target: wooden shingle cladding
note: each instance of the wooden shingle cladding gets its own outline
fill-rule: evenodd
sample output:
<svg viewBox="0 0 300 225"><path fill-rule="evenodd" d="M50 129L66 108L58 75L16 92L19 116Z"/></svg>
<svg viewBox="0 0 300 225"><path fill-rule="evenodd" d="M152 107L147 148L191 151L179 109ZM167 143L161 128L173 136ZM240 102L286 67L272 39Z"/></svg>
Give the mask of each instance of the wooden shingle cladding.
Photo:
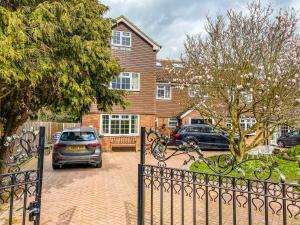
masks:
<svg viewBox="0 0 300 225"><path fill-rule="evenodd" d="M193 99L188 95L188 87L182 88L180 84L175 82L175 80L178 76L178 72L181 68L174 67L174 65L180 65L181 63L180 61L168 60L158 60L156 66L156 85L170 85L171 87L171 99L156 99L156 113L158 118L173 118L177 117L182 113L192 107L192 103Z"/></svg>

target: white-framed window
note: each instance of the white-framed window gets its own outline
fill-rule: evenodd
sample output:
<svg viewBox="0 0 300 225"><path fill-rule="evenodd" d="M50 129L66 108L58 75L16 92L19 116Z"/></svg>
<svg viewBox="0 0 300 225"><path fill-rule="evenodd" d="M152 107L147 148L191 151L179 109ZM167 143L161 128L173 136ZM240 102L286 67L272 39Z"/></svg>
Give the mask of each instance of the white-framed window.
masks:
<svg viewBox="0 0 300 225"><path fill-rule="evenodd" d="M170 100L171 98L171 86L166 84L161 84L157 85L157 99L166 99Z"/></svg>
<svg viewBox="0 0 300 225"><path fill-rule="evenodd" d="M256 122L255 118L242 118L241 117L240 122L241 129L245 131L251 128ZM256 133L255 131L249 134L247 135L255 135Z"/></svg>
<svg viewBox="0 0 300 225"><path fill-rule="evenodd" d="M137 135L138 133L139 121L139 117L138 115L110 114L104 114L102 115L101 116L101 132L102 134L115 135Z"/></svg>
<svg viewBox="0 0 300 225"><path fill-rule="evenodd" d="M248 103L248 104L252 102L253 100L253 95L251 93L245 92L241 92L241 101L245 102L243 103Z"/></svg>
<svg viewBox="0 0 300 225"><path fill-rule="evenodd" d="M110 88L113 89L125 90L132 91L140 91L140 75L139 73L127 72L123 72L117 77L112 79L112 80L110 84Z"/></svg>
<svg viewBox="0 0 300 225"><path fill-rule="evenodd" d="M178 126L178 122L177 118L169 118L168 121L168 127L174 128Z"/></svg>
<svg viewBox="0 0 300 225"><path fill-rule="evenodd" d="M120 31L115 31L115 29L112 33L112 45L114 46L127 47L131 47L131 34L130 32Z"/></svg>
<svg viewBox="0 0 300 225"><path fill-rule="evenodd" d="M188 95L193 98L194 97L197 95L201 96L205 98L209 97L208 96L208 93L202 90L201 89L199 85L190 85L188 89Z"/></svg>
<svg viewBox="0 0 300 225"><path fill-rule="evenodd" d="M256 122L255 118L243 118L239 120L241 121L240 122L241 130L245 131L246 130L250 129ZM232 129L232 124L230 119L227 119L226 124L226 128L228 129ZM249 134L247 135L255 135L256 133L255 131Z"/></svg>

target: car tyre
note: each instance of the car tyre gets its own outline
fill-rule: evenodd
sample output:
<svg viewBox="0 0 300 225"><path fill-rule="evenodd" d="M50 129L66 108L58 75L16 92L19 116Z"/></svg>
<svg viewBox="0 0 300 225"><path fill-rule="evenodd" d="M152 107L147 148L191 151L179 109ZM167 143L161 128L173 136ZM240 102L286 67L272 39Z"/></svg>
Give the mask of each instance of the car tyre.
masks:
<svg viewBox="0 0 300 225"><path fill-rule="evenodd" d="M278 141L278 143L277 143L279 147L280 147L284 148L285 146L284 142L282 141Z"/></svg>
<svg viewBox="0 0 300 225"><path fill-rule="evenodd" d="M95 168L102 168L102 161L99 162L99 163L95 165Z"/></svg>
<svg viewBox="0 0 300 225"><path fill-rule="evenodd" d="M52 164L53 171L54 170L60 169L60 166L58 165Z"/></svg>

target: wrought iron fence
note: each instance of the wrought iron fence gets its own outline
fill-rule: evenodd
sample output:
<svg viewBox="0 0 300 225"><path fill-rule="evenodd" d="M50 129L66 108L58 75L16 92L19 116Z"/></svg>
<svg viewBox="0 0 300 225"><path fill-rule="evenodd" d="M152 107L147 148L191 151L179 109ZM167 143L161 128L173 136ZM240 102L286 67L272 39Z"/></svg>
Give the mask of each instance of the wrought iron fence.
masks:
<svg viewBox="0 0 300 225"><path fill-rule="evenodd" d="M43 161L44 157L45 128L41 127L38 133L32 129L24 130L19 136L15 135L7 139L6 145L8 152L8 156L6 160L1 162L6 168L8 173L0 174L0 224L27 224L27 219L37 225L40 223L41 196L42 192ZM23 170L22 165L33 157L37 157L36 169L28 170Z"/></svg>
<svg viewBox="0 0 300 225"><path fill-rule="evenodd" d="M235 161L232 157L219 158L213 162L204 158L203 154L198 146L184 144L171 151L167 150L168 143L172 142L168 138L151 130L147 132L142 127L141 160L139 165L138 208L138 224L213 224L226 225L230 224L253 225L269 224L300 225L300 185L285 183L283 174L277 169L277 165L271 161L257 158L250 158L240 162ZM171 168L167 167L167 161L178 155L183 155L187 156L184 165L191 161L204 163L211 169L212 173L197 172L181 169ZM257 168L253 169L254 180L246 177L242 166L253 160L257 161ZM153 165L145 164L145 154L148 153L157 160L157 165ZM279 173L281 180L278 182L271 181L270 178L273 172ZM241 176L236 177L228 175L234 170Z"/></svg>

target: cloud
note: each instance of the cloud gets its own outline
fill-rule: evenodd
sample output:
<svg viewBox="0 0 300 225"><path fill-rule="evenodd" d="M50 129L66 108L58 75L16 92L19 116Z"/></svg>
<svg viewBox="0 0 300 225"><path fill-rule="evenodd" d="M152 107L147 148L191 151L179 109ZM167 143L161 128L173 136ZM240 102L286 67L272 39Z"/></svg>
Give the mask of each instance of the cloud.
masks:
<svg viewBox="0 0 300 225"><path fill-rule="evenodd" d="M123 15L127 17L141 29L162 46L162 48L158 55L158 58L167 58L178 59L183 51L184 41L187 34L191 35L192 34L203 33L206 19L206 16L214 16L218 14L224 14L227 10L231 8L240 10L246 7L250 0L212 0L208 1L200 0L103 0L100 2L110 7L110 10L107 16L114 17L121 15ZM285 1L277 0L273 0L271 3L274 8L287 7L293 7L300 10L300 0L289 0Z"/></svg>

